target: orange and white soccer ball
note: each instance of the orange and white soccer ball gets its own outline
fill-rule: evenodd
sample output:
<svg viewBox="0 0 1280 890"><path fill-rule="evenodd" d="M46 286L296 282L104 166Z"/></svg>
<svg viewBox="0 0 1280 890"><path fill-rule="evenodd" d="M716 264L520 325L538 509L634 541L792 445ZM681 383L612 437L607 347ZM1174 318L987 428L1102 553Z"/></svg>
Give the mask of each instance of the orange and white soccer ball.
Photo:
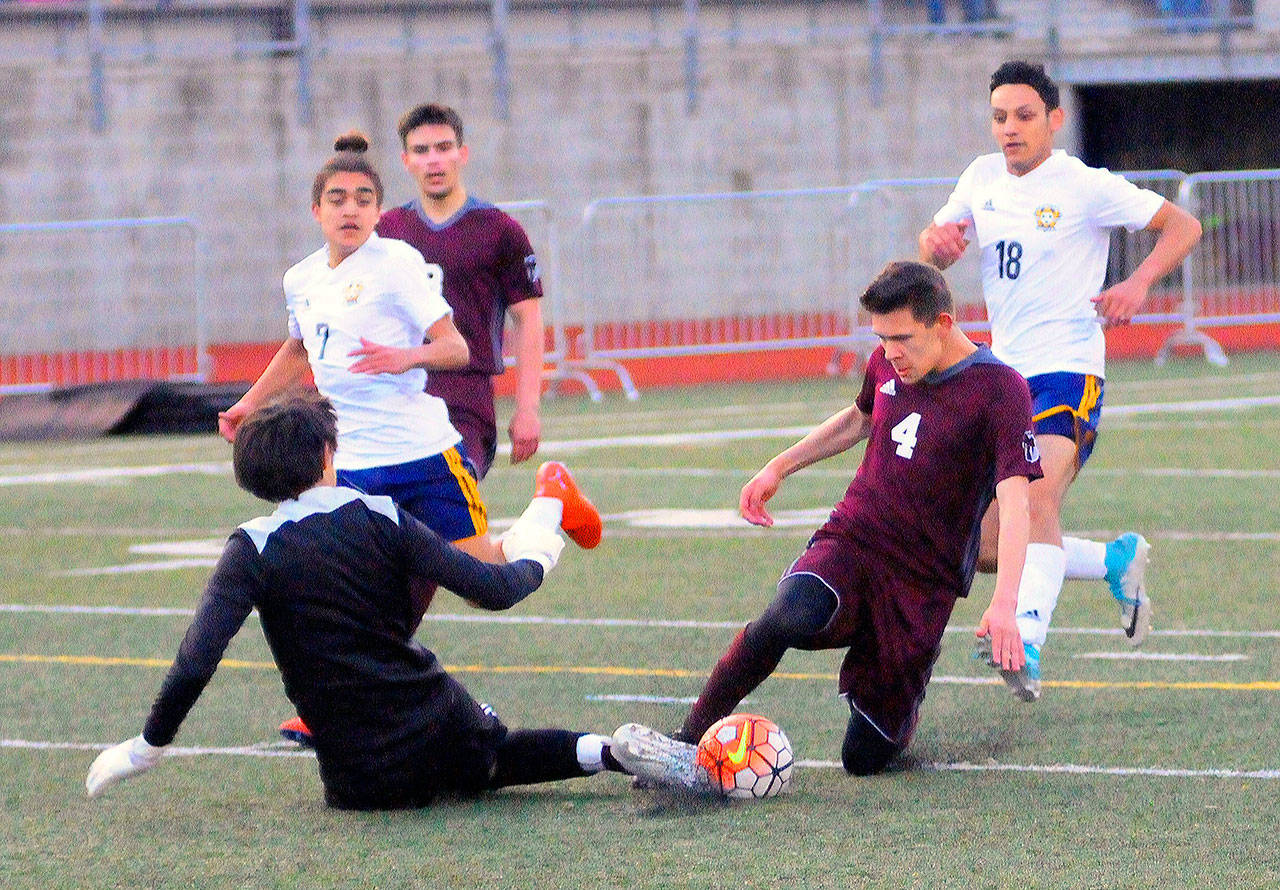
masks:
<svg viewBox="0 0 1280 890"><path fill-rule="evenodd" d="M745 799L770 797L786 789L790 782L794 761L791 744L784 733L773 721L761 716L750 714L734 714L715 722L703 735L696 749L696 762L706 773L712 790L730 798Z"/></svg>

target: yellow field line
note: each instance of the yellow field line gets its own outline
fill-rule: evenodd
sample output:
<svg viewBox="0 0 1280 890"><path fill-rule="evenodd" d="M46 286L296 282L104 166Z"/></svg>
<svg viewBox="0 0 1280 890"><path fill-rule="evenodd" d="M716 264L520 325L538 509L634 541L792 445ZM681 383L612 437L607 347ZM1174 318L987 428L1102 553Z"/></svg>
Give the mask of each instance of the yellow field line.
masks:
<svg viewBox="0 0 1280 890"><path fill-rule="evenodd" d="M445 665L445 670L455 673L518 674L566 674L610 676L705 679L705 672L684 669L642 668L614 666L535 665ZM1261 691L1280 691L1280 681L1263 680L1243 682L1200 681L1118 681L1051 680L1041 683L1046 687L1070 689L1138 689L1169 690ZM166 659L91 656L15 654L0 653L0 663L45 663L102 666L129 666L167 669L172 662ZM775 672L771 677L779 679L832 682L837 679L836 674L820 673ZM223 659L219 666L230 669L275 670L275 663L269 662ZM998 683L999 678L965 678L965 682Z"/></svg>

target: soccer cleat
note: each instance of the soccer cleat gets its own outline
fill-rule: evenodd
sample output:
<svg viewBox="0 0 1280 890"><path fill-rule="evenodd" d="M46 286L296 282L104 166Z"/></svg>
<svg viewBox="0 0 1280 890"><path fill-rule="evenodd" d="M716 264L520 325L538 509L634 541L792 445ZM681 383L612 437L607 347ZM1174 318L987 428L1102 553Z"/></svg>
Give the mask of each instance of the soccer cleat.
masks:
<svg viewBox="0 0 1280 890"><path fill-rule="evenodd" d="M1040 649L1038 645L1024 642L1024 666L1016 671L1004 670L993 658L990 637L979 638L973 657L1000 671L1002 678L1014 696L1029 703L1035 701L1041 696Z"/></svg>
<svg viewBox="0 0 1280 890"><path fill-rule="evenodd" d="M635 723L621 725L612 735L611 754L624 769L636 777L635 787L659 786L697 792L708 792L710 787L704 770L697 765L695 760L696 746L672 739L651 728Z"/></svg>
<svg viewBox="0 0 1280 890"><path fill-rule="evenodd" d="M1119 604L1121 626L1132 645L1136 646L1142 644L1151 628L1152 610L1151 602L1146 593L1144 580L1151 546L1143 536L1130 532L1121 535L1106 545L1105 565L1106 569L1106 580L1112 594Z"/></svg>
<svg viewBox="0 0 1280 890"><path fill-rule="evenodd" d="M296 716L280 724L279 730L280 735L287 740L292 741L303 747L314 748L312 733L301 718Z"/></svg>
<svg viewBox="0 0 1280 890"><path fill-rule="evenodd" d="M556 461L547 461L540 466L535 477L535 496L557 498L563 505L561 527L567 536L584 549L593 549L600 543L602 535L602 521L599 513L592 503L583 495L565 465Z"/></svg>

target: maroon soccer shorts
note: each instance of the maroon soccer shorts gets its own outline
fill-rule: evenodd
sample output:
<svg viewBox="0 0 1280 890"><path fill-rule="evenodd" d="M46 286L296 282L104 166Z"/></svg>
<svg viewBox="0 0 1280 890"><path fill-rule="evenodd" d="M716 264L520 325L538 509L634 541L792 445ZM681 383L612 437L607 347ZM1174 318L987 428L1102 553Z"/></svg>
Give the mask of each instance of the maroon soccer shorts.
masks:
<svg viewBox="0 0 1280 890"><path fill-rule="evenodd" d="M954 590L924 583L870 548L824 526L815 534L806 550L788 570L787 575L806 573L816 576L835 592L840 604L829 622L805 648L816 650L849 647L839 674L839 690L889 741L905 746L913 732L917 713L939 651L941 639L957 598Z"/></svg>

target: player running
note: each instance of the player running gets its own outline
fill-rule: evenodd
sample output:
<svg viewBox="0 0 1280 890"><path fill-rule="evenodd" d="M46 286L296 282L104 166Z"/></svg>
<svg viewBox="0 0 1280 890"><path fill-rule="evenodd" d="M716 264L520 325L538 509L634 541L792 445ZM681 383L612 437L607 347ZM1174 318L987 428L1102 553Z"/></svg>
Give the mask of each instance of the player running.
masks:
<svg viewBox="0 0 1280 890"><path fill-rule="evenodd" d="M980 250L983 291L991 327L993 353L1028 379L1033 399L1034 427L1045 477L1031 484L1031 537L1019 594L1018 621L1025 649L1025 668L1001 673L1015 695L1029 702L1040 696L1040 655L1064 577L1105 579L1120 608L1120 623L1133 645L1141 644L1150 629L1152 609L1144 584L1150 544L1132 531L1107 544L1062 535L1060 515L1065 494L1094 447L1103 400L1105 338L1101 325L1126 325L1140 308L1152 284L1176 268L1196 244L1202 230L1197 220L1178 206L1103 169L1091 168L1052 145L1064 118L1057 87L1040 66L1016 61L1003 63L990 78L991 130L1002 151L976 158L962 174L951 196L919 238L921 258L943 270L953 264L975 239ZM1152 251L1128 278L1103 291L1111 228L1160 232ZM980 571L992 571L997 563L997 520L994 508L983 523Z"/></svg>
<svg viewBox="0 0 1280 890"><path fill-rule="evenodd" d="M445 401L451 423L462 434L462 447L483 480L496 454L497 438L493 376L504 372L503 341L505 315L509 314L514 323L516 406L507 430L512 444L511 463L521 462L537 452L540 436L539 401L543 366L544 332L541 310L542 286L535 254L525 231L516 220L495 206L468 195L462 175L469 158L469 146L463 142L463 123L454 108L429 103L408 110L399 121L403 164L418 186L419 198L384 213L377 227L378 234L407 241L430 263L443 269L443 295L470 350L470 359L460 367L441 370L428 376L427 391Z"/></svg>
<svg viewBox="0 0 1280 890"><path fill-rule="evenodd" d="M939 271L919 262L891 263L860 297L881 344L870 356L861 390L854 402L767 463L741 490L740 513L753 525L773 525L766 505L787 475L867 441L862 461L843 499L780 580L774 601L739 633L717 665L674 739L631 723L615 731L613 754L626 769L658 783L697 788L699 779L693 767L693 746L712 723L727 715L776 668L787 649L847 649L838 682L851 711L842 751L844 769L858 776L878 773L910 742L946 624L958 597L967 596L974 572L982 517L994 495L999 504L1000 557L992 598L977 629L1004 670L1020 670L1025 655L1014 613L1029 529L1028 486L1040 475L1030 423L1030 397L1024 378L966 337L955 324L951 295Z"/></svg>
<svg viewBox="0 0 1280 890"><path fill-rule="evenodd" d="M237 482L249 492L279 505L273 514L244 523L231 534L140 735L108 749L95 759L85 782L90 797L157 764L216 669L227 645L255 608L288 695L311 730L327 804L343 809L382 809L425 806L442 793L468 793L621 770L606 736L555 729L509 731L488 706L477 703L427 649L412 640L418 617L414 582L441 584L481 608L506 610L534 591L557 560L564 542L543 524L521 517L500 540L507 564L484 563L454 547L389 498L337 486L338 421L328 401L312 393L259 408L239 424L233 460Z"/></svg>
<svg viewBox="0 0 1280 890"><path fill-rule="evenodd" d="M375 234L383 197L381 178L365 156L369 140L357 131L337 139L334 156L319 170L312 187L312 210L326 244L287 271L283 279L290 335L246 395L218 418L221 433L233 441L240 421L252 410L300 382L310 368L317 388L334 404L338 418L338 448L334 459L339 483L369 494L388 496L446 540L475 557L497 564L505 560L501 548L488 534L487 512L469 461L458 451L460 436L450 423L445 403L423 391L429 372L464 366L469 352L441 292L441 271L407 244ZM597 510L581 496L563 465L551 462L538 469L534 498L525 514L549 529L560 527L584 549L599 544L602 528ZM308 743L307 726L292 719L280 727L285 737ZM435 587L425 584L415 590L417 619L427 610Z"/></svg>

